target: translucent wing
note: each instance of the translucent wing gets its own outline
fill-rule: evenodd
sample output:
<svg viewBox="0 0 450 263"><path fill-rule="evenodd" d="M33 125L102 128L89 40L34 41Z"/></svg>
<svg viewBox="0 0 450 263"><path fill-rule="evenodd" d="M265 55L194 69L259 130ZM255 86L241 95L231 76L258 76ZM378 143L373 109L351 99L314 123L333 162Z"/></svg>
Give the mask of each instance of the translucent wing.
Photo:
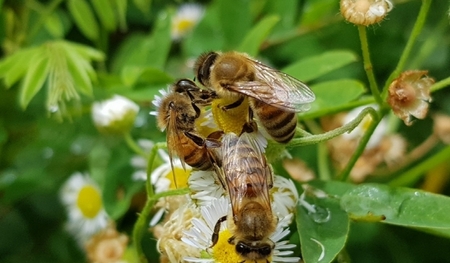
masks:
<svg viewBox="0 0 450 263"><path fill-rule="evenodd" d="M233 133L228 133L223 137L222 146L223 165L222 165L224 181L226 182L231 201L233 212L235 214L250 200L259 202L265 207L270 210L271 209L269 193L269 186L268 182L272 180L272 175L270 167L268 166L264 155L262 151L251 134L245 133L239 137Z"/></svg>
<svg viewBox="0 0 450 263"><path fill-rule="evenodd" d="M315 95L307 85L299 80L289 75L272 68L256 60L248 58L255 68L256 75L254 81L244 81L235 83L235 85L228 87L235 91L246 95L276 107L293 112L299 112L308 110L310 108L308 104L315 100Z"/></svg>
<svg viewBox="0 0 450 263"><path fill-rule="evenodd" d="M180 156L180 153L182 153L182 144L180 143L182 140L181 136L185 136L184 135L177 127L177 114L178 114L176 110L172 108L173 109L169 109L169 117L168 126L166 130L167 135L167 140L168 152L170 160L170 162L173 174L175 174L175 171L173 165L173 158L178 157L179 157L180 160L183 168L185 171L185 164L183 156Z"/></svg>

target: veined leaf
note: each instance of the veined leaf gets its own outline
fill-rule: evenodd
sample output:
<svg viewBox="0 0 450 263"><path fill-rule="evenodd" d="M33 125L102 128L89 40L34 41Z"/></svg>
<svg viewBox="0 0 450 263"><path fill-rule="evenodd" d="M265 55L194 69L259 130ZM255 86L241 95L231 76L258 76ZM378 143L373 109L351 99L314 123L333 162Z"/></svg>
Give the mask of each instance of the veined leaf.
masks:
<svg viewBox="0 0 450 263"><path fill-rule="evenodd" d="M105 28L109 31L113 31L115 30L117 26L117 22L115 14L114 15L113 5L112 1L108 0L91 0L91 2L98 16L100 21Z"/></svg>
<svg viewBox="0 0 450 263"><path fill-rule="evenodd" d="M45 50L41 48L40 52L35 54L30 60L33 61L28 69L22 84L22 87L20 93L20 99L19 97L21 108L25 109L31 100L42 87L47 77L49 69L49 62L48 58L44 54Z"/></svg>
<svg viewBox="0 0 450 263"><path fill-rule="evenodd" d="M299 231L303 259L305 263L320 262L331 262L344 247L348 236L349 228L349 220L346 212L342 210L339 204L339 200L333 198L329 196L327 197L314 198L314 202L312 208L316 211L308 211L304 206L297 206L297 227Z"/></svg>
<svg viewBox="0 0 450 263"><path fill-rule="evenodd" d="M448 232L450 228L449 216L448 211L450 211L450 198L445 196L429 193L421 190L398 187L391 187L379 184L361 184L343 195L341 199L341 205L343 209L347 211L352 218L365 220L363 219L368 216L378 216L385 219L381 222L402 226L418 228L431 228L435 230L441 229Z"/></svg>
<svg viewBox="0 0 450 263"><path fill-rule="evenodd" d="M272 15L274 16L267 16L251 29L251 30L246 36L237 49L239 51L244 52L248 54L253 57L257 55L260 47L263 42L280 19L278 16Z"/></svg>
<svg viewBox="0 0 450 263"><path fill-rule="evenodd" d="M72 51L72 52L66 50L67 62L68 69L73 79L75 88L80 91L87 95L92 95L92 79L96 79L95 71L89 63L83 57Z"/></svg>
<svg viewBox="0 0 450 263"><path fill-rule="evenodd" d="M290 65L282 70L284 72L291 75L300 80L306 82L315 79L332 71L342 67L357 60L357 56L353 53L349 51L335 50L336 51L331 51L315 56L303 59Z"/></svg>
<svg viewBox="0 0 450 263"><path fill-rule="evenodd" d="M85 0L68 0L67 6L70 12L74 19L76 25L87 38L93 41L97 40L99 37L99 30L98 25L90 6Z"/></svg>

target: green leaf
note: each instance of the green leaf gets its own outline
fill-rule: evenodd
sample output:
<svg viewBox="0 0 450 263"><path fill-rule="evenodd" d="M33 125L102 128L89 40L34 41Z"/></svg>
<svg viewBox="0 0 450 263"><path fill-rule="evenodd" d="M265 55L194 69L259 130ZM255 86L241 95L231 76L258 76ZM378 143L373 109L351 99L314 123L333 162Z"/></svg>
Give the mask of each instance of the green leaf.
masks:
<svg viewBox="0 0 450 263"><path fill-rule="evenodd" d="M277 34L293 30L296 22L296 18L298 14L299 1L295 0L284 0L282 1L268 1L267 5L265 9L268 14L275 15L279 16L281 18L280 22L275 27L273 31L274 34Z"/></svg>
<svg viewBox="0 0 450 263"><path fill-rule="evenodd" d="M53 36L58 38L62 38L64 35L64 27L62 22L58 14L59 13L53 13L49 15L45 21L45 27L49 33Z"/></svg>
<svg viewBox="0 0 450 263"><path fill-rule="evenodd" d="M127 7L127 0L113 0L115 5L115 9L118 17L118 21L120 30L125 31L127 27L126 19Z"/></svg>
<svg viewBox="0 0 450 263"><path fill-rule="evenodd" d="M109 31L113 31L116 29L117 25L116 17L114 13L112 1L108 0L91 0L91 2L98 16L100 21L105 28Z"/></svg>
<svg viewBox="0 0 450 263"><path fill-rule="evenodd" d="M151 67L145 67L145 68L133 66L127 66L122 70L121 75L122 81L125 85L130 87L135 85L137 82L141 83L153 85L162 84L167 84L173 82L174 80L170 75L159 69Z"/></svg>
<svg viewBox="0 0 450 263"><path fill-rule="evenodd" d="M251 25L251 18L249 2L248 0L244 1L240 1L218 0L218 6L219 10L218 15L220 26L221 33L224 35L225 43L225 50L235 49L246 35L250 29Z"/></svg>
<svg viewBox="0 0 450 263"><path fill-rule="evenodd" d="M150 9L152 1L150 0L133 0L134 5L144 14L148 14L150 11Z"/></svg>
<svg viewBox="0 0 450 263"><path fill-rule="evenodd" d="M74 50L70 52L75 52L82 56L84 59L89 60L104 61L105 57L104 53L100 51L89 46L83 45L73 42L67 41L63 41L64 45L65 45L67 50L73 49Z"/></svg>
<svg viewBox="0 0 450 263"><path fill-rule="evenodd" d="M280 19L278 16L274 15L272 16L267 16L256 25L252 29L246 36L237 49L239 51L244 52L248 54L253 57L257 55L260 47L263 42Z"/></svg>
<svg viewBox="0 0 450 263"><path fill-rule="evenodd" d="M155 28L152 33L151 37L144 47L148 53L148 57L146 57L146 65L155 67L163 70L169 53L172 41L171 38L171 17L165 12L161 12L157 19Z"/></svg>
<svg viewBox="0 0 450 263"><path fill-rule="evenodd" d="M20 101L20 105L24 110L28 104L31 100L42 87L47 77L49 69L49 61L47 57L43 54L44 50L41 51L33 56L34 57L29 58L32 62L28 69L23 81L19 99Z"/></svg>
<svg viewBox="0 0 450 263"><path fill-rule="evenodd" d="M385 218L382 222L390 224L409 227L439 230L450 231L449 215L450 207L450 198L445 196L429 193L421 190L398 187L391 187L379 184L362 184L344 194L341 199L341 206L352 218L364 220L365 217L370 216Z"/></svg>
<svg viewBox="0 0 450 263"><path fill-rule="evenodd" d="M197 56L205 52L213 50L222 50L225 44L225 37L221 34L217 34L218 28L220 28L220 25L218 17L220 12L220 10L217 2L213 2L205 11L204 17L197 25L190 34L188 34L183 42L181 43L182 45L185 57L192 57Z"/></svg>
<svg viewBox="0 0 450 263"><path fill-rule="evenodd" d="M316 99L311 105L311 110L307 113L311 113L317 110L323 110L345 104L351 101L355 100L365 93L365 89L363 84L357 80L349 79L341 79L337 80L329 81L319 83L310 87L316 95Z"/></svg>
<svg viewBox="0 0 450 263"><path fill-rule="evenodd" d="M96 80L96 76L95 71L89 63L83 57L72 51L72 52L66 50L67 62L68 69L73 79L75 88L80 91L84 94L89 96L92 95L92 83L91 79Z"/></svg>
<svg viewBox="0 0 450 263"><path fill-rule="evenodd" d="M334 51L330 51L319 55L306 58L292 64L282 70L284 72L296 78L305 82L315 79L328 73L339 68L356 61L358 57L353 53L349 51L336 50Z"/></svg>
<svg viewBox="0 0 450 263"><path fill-rule="evenodd" d="M97 40L99 37L99 28L97 22L91 9L88 3L84 0L68 0L67 6L71 14L74 19L76 25L87 38L93 41Z"/></svg>
<svg viewBox="0 0 450 263"><path fill-rule="evenodd" d="M323 23L329 19L336 19L336 13L340 13L337 9L339 5L337 5L335 0L323 0L319 1L309 1L305 2L304 11L302 14L301 20L299 23L300 26L308 28L319 25L323 25Z"/></svg>
<svg viewBox="0 0 450 263"><path fill-rule="evenodd" d="M309 211L304 206L298 206L297 211L297 227L299 231L303 259L305 263L320 262L331 262L344 247L348 236L349 228L349 220L346 212L342 210L339 204L339 200L328 196L329 197L314 198L314 206L315 212Z"/></svg>
<svg viewBox="0 0 450 263"><path fill-rule="evenodd" d="M5 59L0 62L0 76L5 78L5 84L7 88L8 88L15 84L18 80L24 76L32 62L29 58L33 56L40 50L37 48L29 48L31 49L26 49L19 51L11 56Z"/></svg>

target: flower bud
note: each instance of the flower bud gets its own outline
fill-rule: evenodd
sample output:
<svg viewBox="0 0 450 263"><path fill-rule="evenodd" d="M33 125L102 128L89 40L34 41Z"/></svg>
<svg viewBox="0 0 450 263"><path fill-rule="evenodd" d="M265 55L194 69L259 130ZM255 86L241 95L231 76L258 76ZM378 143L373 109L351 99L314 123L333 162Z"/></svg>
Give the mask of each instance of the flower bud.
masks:
<svg viewBox="0 0 450 263"><path fill-rule="evenodd" d="M434 79L428 77L425 75L429 72L427 71L412 70L403 72L398 78L393 81L389 87L387 102L391 107L395 115L402 119L407 126L411 125L414 118L420 119L424 119L427 115L429 103L431 102L430 91L431 84L434 84Z"/></svg>
<svg viewBox="0 0 450 263"><path fill-rule="evenodd" d="M393 4L388 0L340 0L340 9L341 13L346 20L354 24L368 26L381 21L393 7Z"/></svg>
<svg viewBox="0 0 450 263"><path fill-rule="evenodd" d="M99 131L109 134L122 134L128 132L132 128L137 114L139 110L139 106L132 101L124 97L116 95L110 99L100 102L95 102L92 107L92 117L95 125Z"/></svg>

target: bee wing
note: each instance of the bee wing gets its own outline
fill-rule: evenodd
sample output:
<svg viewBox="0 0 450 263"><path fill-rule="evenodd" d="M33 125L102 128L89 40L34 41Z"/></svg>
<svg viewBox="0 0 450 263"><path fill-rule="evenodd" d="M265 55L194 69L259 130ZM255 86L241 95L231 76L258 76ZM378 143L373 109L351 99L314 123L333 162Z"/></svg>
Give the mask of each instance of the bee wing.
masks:
<svg viewBox="0 0 450 263"><path fill-rule="evenodd" d="M310 108L309 104L315 100L315 95L307 85L299 80L287 74L270 67L258 61L248 58L255 67L255 81L244 81L236 83L235 87L229 87L237 92L241 93L276 107L293 112L300 112L308 110Z"/></svg>
<svg viewBox="0 0 450 263"><path fill-rule="evenodd" d="M166 133L167 133L167 145L168 151L171 167L173 174L175 174L175 172L173 164L173 158L178 157L180 159L183 169L186 170L184 159L182 156L179 156L179 153L182 153L182 146L179 142L181 141L181 131L178 130L176 126L176 114L177 114L175 110L171 109L170 111L168 125Z"/></svg>
<svg viewBox="0 0 450 263"><path fill-rule="evenodd" d="M267 164L265 157L261 148L256 142L252 134L245 133L238 137L233 133L228 133L223 138L222 144L223 158L223 176L226 182L234 214L241 210L246 201L250 199L256 199L268 209L271 209L269 193L269 186L268 181L272 175L270 168Z"/></svg>

